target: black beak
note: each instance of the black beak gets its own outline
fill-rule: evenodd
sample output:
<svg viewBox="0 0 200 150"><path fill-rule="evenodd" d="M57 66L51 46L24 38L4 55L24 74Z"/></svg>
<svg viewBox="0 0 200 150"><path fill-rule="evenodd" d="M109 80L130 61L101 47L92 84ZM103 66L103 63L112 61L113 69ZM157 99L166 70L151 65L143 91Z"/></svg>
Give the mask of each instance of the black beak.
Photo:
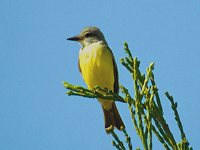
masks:
<svg viewBox="0 0 200 150"><path fill-rule="evenodd" d="M76 41L80 40L79 36L77 36L73 37L67 38L67 40Z"/></svg>

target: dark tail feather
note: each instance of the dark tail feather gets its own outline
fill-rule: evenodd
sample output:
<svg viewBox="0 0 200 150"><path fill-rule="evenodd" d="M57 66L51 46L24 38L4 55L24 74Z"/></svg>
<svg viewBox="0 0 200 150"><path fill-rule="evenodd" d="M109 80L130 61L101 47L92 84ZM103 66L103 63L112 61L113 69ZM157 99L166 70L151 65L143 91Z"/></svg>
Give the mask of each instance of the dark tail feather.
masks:
<svg viewBox="0 0 200 150"><path fill-rule="evenodd" d="M123 126L125 129L125 126L122 120L117 108L115 102L113 102L113 108L114 112L113 110L113 116L115 124L115 126L119 131L121 126Z"/></svg>
<svg viewBox="0 0 200 150"><path fill-rule="evenodd" d="M111 126L112 124L112 126L117 128L119 131L121 126L123 126L125 129L125 126L122 120L115 104L115 102L113 102L113 104L112 109L108 110L105 110L102 106L103 111L105 124L105 128L107 128ZM107 134L111 134L107 131L106 130Z"/></svg>

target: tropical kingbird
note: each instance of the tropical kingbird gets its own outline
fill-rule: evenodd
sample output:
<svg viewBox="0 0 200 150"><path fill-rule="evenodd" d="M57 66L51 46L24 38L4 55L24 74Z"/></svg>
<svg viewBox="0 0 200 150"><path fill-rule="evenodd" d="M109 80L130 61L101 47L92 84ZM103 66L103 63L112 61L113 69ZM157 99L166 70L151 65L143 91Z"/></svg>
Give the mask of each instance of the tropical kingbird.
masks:
<svg viewBox="0 0 200 150"><path fill-rule="evenodd" d="M105 39L103 34L98 27L87 27L82 30L78 36L72 37L67 39L67 40L78 41L82 47L81 48L79 54L79 59L78 64L80 73L81 73L84 80L89 89L93 89L97 85L102 88L105 88L114 92L118 94L119 90L118 73L118 71L114 56ZM98 100L102 106L104 117L105 124L105 128L107 128L111 126L115 127L120 130L121 126L125 127L123 122L118 111L114 100L110 100L98 98Z"/></svg>

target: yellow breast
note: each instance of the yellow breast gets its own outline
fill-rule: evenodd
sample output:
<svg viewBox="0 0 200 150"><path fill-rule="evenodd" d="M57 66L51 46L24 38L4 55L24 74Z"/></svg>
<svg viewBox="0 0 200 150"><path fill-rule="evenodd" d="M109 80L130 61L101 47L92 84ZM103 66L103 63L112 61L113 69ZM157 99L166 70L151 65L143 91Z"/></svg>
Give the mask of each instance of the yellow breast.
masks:
<svg viewBox="0 0 200 150"><path fill-rule="evenodd" d="M102 88L108 88L108 89L113 91L114 87L113 88L114 82L114 77L113 60L112 55L110 51L106 45L102 45L102 44L98 42L99 43L94 43L86 46L82 49L80 50L79 55L79 63L82 74L83 77L89 89L91 89L95 86L97 85L101 87Z"/></svg>

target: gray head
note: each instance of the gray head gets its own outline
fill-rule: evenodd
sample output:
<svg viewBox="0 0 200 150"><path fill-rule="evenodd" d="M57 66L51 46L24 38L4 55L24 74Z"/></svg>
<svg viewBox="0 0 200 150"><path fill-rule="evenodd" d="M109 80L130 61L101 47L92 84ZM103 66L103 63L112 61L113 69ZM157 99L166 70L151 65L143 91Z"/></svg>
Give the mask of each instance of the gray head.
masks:
<svg viewBox="0 0 200 150"><path fill-rule="evenodd" d="M101 41L103 42L103 44L107 45L107 43L102 32L101 32L99 28L95 27L87 27L83 29L78 36L73 37L66 39L68 40L77 41L84 47L86 45L87 45Z"/></svg>

